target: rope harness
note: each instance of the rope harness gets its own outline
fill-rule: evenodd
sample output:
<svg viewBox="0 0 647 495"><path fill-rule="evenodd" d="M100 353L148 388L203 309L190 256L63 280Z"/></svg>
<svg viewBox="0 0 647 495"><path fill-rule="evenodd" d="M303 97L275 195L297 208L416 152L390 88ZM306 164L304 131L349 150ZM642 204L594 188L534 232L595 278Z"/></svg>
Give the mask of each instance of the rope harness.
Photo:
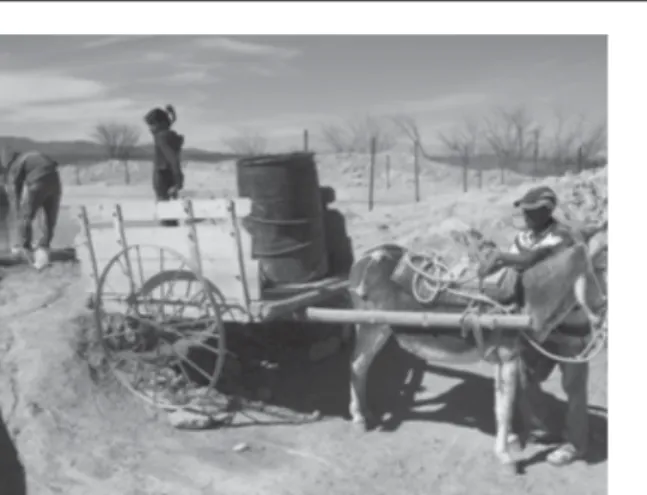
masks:
<svg viewBox="0 0 647 495"><path fill-rule="evenodd" d="M464 338L471 332L481 356L485 359L490 358L502 331L494 329L495 335L494 343L487 347L478 316L484 312L504 315L511 314L517 310L516 305L505 306L482 292L482 280L479 280L479 292L471 292L457 288L467 283L475 281L477 276L461 279L453 275L440 255L436 253L428 255L406 253L406 264L415 274L412 280L411 294L420 304L427 305L433 304L443 292L462 297L469 301L461 320L461 330ZM563 356L550 352L543 346L527 331L520 332L523 337L537 352L554 361L565 363L580 363L590 361L598 355L605 346L608 334L607 330L606 311L598 315L600 324L591 324L591 340L577 356ZM587 256L587 270L593 279L599 292L603 294L602 284L595 273L592 258ZM479 246L472 242L468 244L471 259L481 258ZM566 313L570 313L578 307L578 303L574 302ZM421 293L423 286L428 295ZM421 263L416 263L417 258Z"/></svg>

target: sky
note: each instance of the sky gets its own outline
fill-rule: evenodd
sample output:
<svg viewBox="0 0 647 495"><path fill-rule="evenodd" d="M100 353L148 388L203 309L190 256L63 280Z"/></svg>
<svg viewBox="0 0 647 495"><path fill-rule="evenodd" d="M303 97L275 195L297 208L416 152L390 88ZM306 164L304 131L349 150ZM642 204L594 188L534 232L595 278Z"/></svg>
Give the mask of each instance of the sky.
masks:
<svg viewBox="0 0 647 495"><path fill-rule="evenodd" d="M607 119L607 36L193 36L0 36L0 135L22 136L40 140L87 139L98 122L123 122L141 127L145 141L149 140L142 116L153 107L173 104L179 116L175 128L186 137L186 146L214 150L223 149L222 140L243 130L253 130L266 136L273 149L297 146L306 127L315 143L321 126L376 115L405 114L415 118L427 139L461 125L465 119L476 119L489 115L496 108L523 107L539 124L554 126L556 112L567 118L578 116L593 124Z"/></svg>

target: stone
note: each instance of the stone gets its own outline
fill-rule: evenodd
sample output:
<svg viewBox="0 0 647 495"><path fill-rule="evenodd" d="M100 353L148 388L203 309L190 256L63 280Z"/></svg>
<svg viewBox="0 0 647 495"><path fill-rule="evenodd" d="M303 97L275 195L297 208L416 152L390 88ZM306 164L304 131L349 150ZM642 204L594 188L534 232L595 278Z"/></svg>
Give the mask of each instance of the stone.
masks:
<svg viewBox="0 0 647 495"><path fill-rule="evenodd" d="M168 420L173 427L184 430L200 430L213 427L215 422L211 416L200 413L181 410L177 410L168 414Z"/></svg>

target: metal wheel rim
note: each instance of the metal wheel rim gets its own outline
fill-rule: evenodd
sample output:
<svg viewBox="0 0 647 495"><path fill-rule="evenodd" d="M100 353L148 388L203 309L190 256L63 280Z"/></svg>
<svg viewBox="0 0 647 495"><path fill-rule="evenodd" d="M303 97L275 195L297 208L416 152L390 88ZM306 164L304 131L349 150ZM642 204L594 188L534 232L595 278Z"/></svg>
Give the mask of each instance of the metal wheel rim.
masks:
<svg viewBox="0 0 647 495"><path fill-rule="evenodd" d="M156 386L152 397L147 393L137 388L137 384L133 384L132 377L126 372L120 369L115 359L112 359L116 353L107 346L108 339L113 338L114 334L108 334L104 325L105 318L110 316L104 310L104 293L108 276L116 267L120 260L135 250L139 252L144 248L154 249L162 253L168 253L187 268L201 288L205 304L213 310L214 318L214 323L211 327L212 334L218 337L218 345L213 373L209 376L209 383L205 392L213 391L222 373L225 362L226 346L226 340L221 310L214 294L222 295L217 291L211 291L215 286L208 281L200 274L193 270L190 263L183 255L172 249L153 245L138 244L127 247L112 257L105 267L98 281L94 309L95 321L99 339L107 362L113 374L123 386L139 398L156 407L167 411L196 409L190 404L180 404L159 400ZM145 323L152 326L155 332L161 332L165 330L153 322L147 321ZM141 292L150 278L140 282L141 286L137 294L141 297ZM189 358L179 358L179 362L185 365ZM124 318L133 317L127 314ZM219 409L227 405L223 404Z"/></svg>

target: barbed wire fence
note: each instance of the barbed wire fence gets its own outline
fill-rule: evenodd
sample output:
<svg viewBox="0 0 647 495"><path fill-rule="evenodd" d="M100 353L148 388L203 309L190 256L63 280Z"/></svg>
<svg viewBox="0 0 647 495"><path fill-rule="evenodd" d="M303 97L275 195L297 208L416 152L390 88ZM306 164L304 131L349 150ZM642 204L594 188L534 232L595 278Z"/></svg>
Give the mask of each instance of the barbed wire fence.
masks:
<svg viewBox="0 0 647 495"><path fill-rule="evenodd" d="M453 173L452 180L446 186L465 193L495 185L504 185L516 180L570 174L606 165L607 145L607 124L602 122L593 125L582 116L566 118L557 111L552 125L539 125L523 107L497 108L484 118L464 118L449 128L423 133L421 124L414 115L366 116L305 128L277 141L290 143L279 151L268 135L261 130L247 127L235 129L213 147L223 153L207 153L200 159L185 158L185 162L214 162L224 158L259 155L270 153L304 151L316 153L320 159L336 161L342 168L346 162L353 162L347 171L368 188L366 197L369 210L375 206L375 187L381 187L389 191L399 180L411 185L411 201L417 202L424 199L423 185L433 182L441 182ZM93 175L86 165L75 165L68 181L78 186L93 181ZM139 172L137 165L130 165L135 169L125 176L128 181L142 179L150 173ZM110 162L110 168L119 169L119 163Z"/></svg>

